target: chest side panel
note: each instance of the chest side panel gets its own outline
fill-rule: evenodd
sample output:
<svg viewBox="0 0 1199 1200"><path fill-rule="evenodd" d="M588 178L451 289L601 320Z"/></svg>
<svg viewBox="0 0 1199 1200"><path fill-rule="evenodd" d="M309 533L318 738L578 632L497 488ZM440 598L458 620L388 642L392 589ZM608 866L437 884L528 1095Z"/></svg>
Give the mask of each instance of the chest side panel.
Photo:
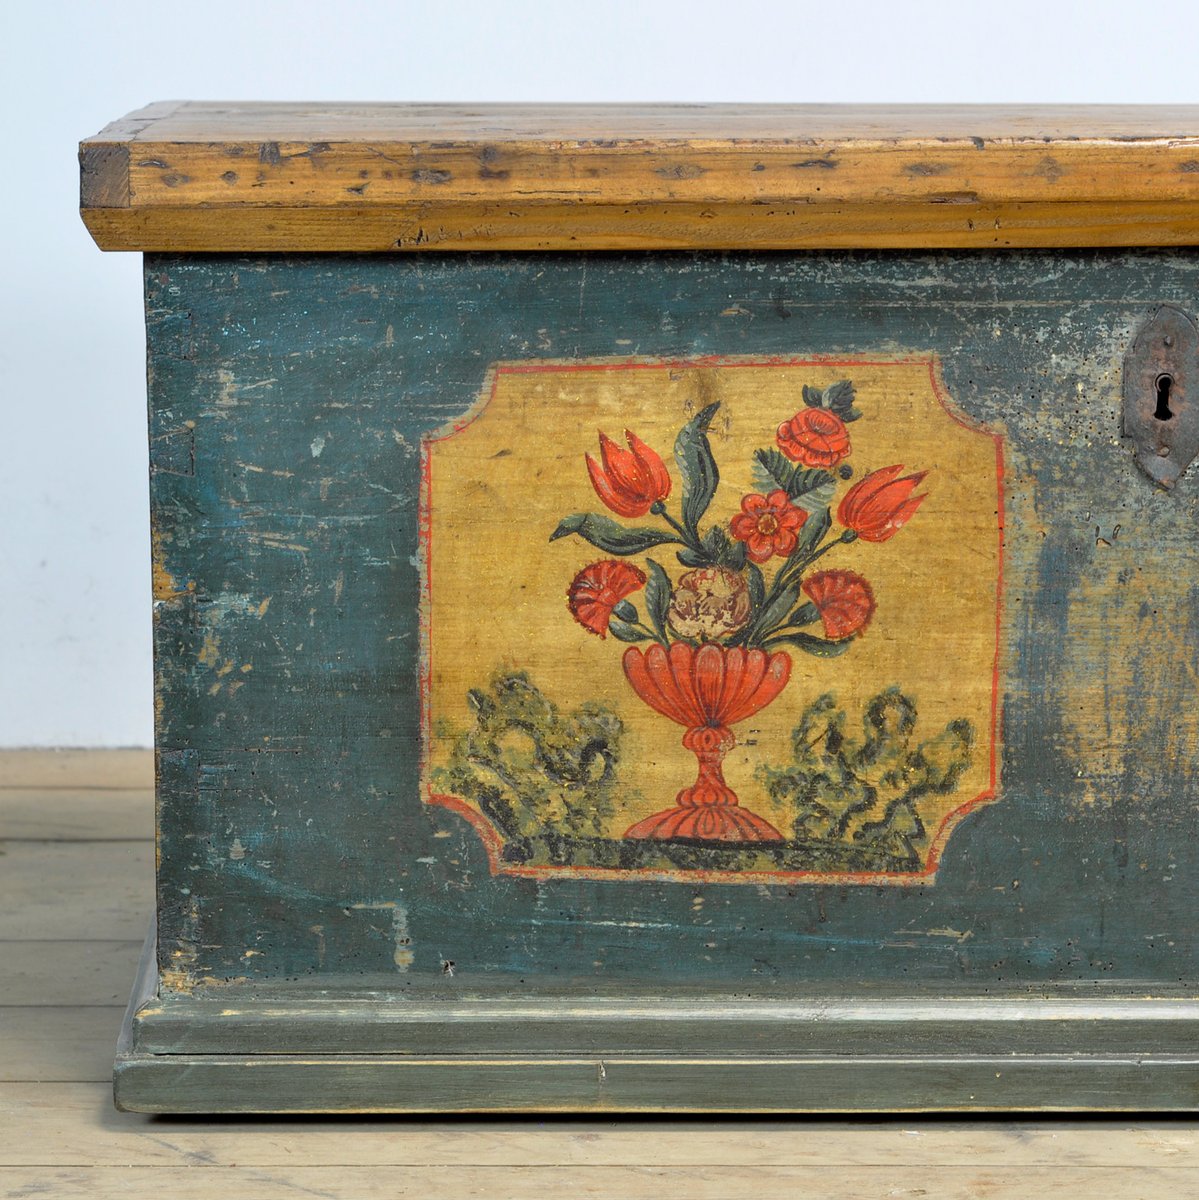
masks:
<svg viewBox="0 0 1199 1200"><path fill-rule="evenodd" d="M772 255L149 258L146 277L150 343L160 820L160 964L168 982L366 974L399 985L452 978L560 984L961 983L976 989L1065 980L1191 982L1193 710L1195 484L1188 475L1168 494L1141 474L1120 435L1121 359L1155 304L1192 304L1197 271L1192 256L1048 254L990 256Z"/></svg>

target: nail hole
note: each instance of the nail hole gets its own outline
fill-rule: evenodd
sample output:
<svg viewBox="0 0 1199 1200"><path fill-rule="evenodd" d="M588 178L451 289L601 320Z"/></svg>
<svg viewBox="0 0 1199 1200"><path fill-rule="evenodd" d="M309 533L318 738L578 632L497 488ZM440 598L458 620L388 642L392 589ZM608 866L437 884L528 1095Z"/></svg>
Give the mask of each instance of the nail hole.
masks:
<svg viewBox="0 0 1199 1200"><path fill-rule="evenodd" d="M1174 415L1169 405L1170 396L1174 381L1173 377L1168 374L1160 374L1155 381L1156 393L1156 405L1154 416L1157 420L1170 420Z"/></svg>

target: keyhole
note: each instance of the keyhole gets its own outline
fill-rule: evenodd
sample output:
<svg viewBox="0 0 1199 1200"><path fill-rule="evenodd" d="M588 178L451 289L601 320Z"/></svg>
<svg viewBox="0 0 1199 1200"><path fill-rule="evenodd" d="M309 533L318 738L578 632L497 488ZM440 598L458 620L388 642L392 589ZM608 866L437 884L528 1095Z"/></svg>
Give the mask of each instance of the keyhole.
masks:
<svg viewBox="0 0 1199 1200"><path fill-rule="evenodd" d="M1155 419L1164 421L1171 419L1174 415L1169 404L1171 391L1174 381L1172 376L1168 374L1160 374L1156 380L1156 408L1154 414Z"/></svg>

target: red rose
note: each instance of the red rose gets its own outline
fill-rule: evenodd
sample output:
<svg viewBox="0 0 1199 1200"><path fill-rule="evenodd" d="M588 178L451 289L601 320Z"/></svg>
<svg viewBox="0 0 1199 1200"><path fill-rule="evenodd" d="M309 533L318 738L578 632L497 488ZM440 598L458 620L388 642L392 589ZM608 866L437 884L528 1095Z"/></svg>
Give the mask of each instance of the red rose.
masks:
<svg viewBox="0 0 1199 1200"><path fill-rule="evenodd" d="M731 519L731 531L734 538L747 544L748 557L759 564L766 561L773 555L788 557L796 546L799 531L807 518L807 512L793 505L782 489L771 492L768 496L753 494L743 496L742 511Z"/></svg>
<svg viewBox="0 0 1199 1200"><path fill-rule="evenodd" d="M627 596L646 584L645 572L629 564L615 560L604 560L590 565L576 575L567 592L569 611L583 627L602 637L606 637L614 608Z"/></svg>
<svg viewBox="0 0 1199 1200"><path fill-rule="evenodd" d="M602 466L589 453L585 458L590 478L599 497L609 509L624 517L640 517L645 515L653 504L668 497L671 490L671 480L661 457L629 430L624 433L629 449L622 449L601 431L599 435Z"/></svg>
<svg viewBox="0 0 1199 1200"><path fill-rule="evenodd" d="M814 604L823 622L826 635L833 640L839 640L864 631L875 611L875 602L872 590L867 580L852 571L842 570L827 570L813 574L802 583L802 590Z"/></svg>
<svg viewBox="0 0 1199 1200"><path fill-rule="evenodd" d="M851 454L851 443L845 423L836 413L824 408L806 407L778 428L776 441L780 449L788 459L806 466L830 469Z"/></svg>
<svg viewBox="0 0 1199 1200"><path fill-rule="evenodd" d="M911 494L927 475L926 470L897 479L904 466L896 465L871 472L847 492L838 509L838 519L845 528L854 532L865 541L883 542L895 535L913 516L926 496Z"/></svg>

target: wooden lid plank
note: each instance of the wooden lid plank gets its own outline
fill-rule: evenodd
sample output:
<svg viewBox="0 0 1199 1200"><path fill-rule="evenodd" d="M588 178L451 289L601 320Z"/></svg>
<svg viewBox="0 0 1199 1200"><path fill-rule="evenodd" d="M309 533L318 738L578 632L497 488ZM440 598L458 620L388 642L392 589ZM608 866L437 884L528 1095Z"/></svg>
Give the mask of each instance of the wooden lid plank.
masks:
<svg viewBox="0 0 1199 1200"><path fill-rule="evenodd" d="M81 144L81 212L101 248L165 251L744 248L1186 245L1199 243L1199 106L1057 107L928 106L584 105L236 104L167 102L130 114Z"/></svg>

